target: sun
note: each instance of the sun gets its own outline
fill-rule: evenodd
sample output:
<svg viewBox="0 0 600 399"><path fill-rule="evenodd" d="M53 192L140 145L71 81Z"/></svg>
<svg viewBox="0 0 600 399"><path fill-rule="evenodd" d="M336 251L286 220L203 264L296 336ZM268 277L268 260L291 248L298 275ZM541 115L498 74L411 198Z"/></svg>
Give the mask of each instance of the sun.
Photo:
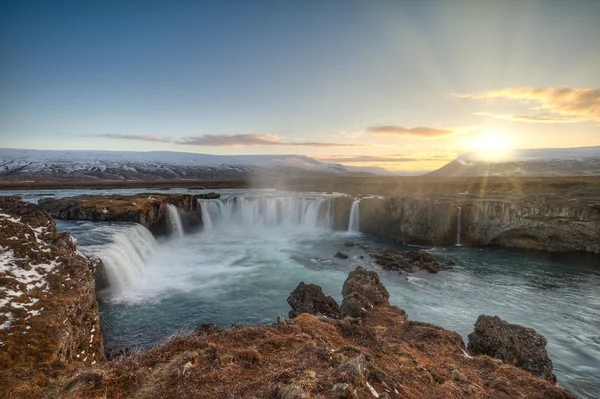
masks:
<svg viewBox="0 0 600 399"><path fill-rule="evenodd" d="M486 161L497 162L505 160L509 157L512 147L510 142L502 135L492 131L488 131L472 139L469 146L472 152L479 158Z"/></svg>

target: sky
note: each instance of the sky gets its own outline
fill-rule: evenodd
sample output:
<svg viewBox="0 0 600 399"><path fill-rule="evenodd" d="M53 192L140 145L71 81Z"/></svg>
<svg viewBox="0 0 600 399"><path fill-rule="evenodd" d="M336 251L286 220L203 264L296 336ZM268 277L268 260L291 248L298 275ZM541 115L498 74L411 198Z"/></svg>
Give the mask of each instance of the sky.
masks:
<svg viewBox="0 0 600 399"><path fill-rule="evenodd" d="M593 0L351 1L126 1L0 1L0 147L43 149L163 150L216 154L302 154L324 161L351 165L380 166L392 170L418 171L435 169L464 152L519 148L571 147L600 145L600 1Z"/></svg>

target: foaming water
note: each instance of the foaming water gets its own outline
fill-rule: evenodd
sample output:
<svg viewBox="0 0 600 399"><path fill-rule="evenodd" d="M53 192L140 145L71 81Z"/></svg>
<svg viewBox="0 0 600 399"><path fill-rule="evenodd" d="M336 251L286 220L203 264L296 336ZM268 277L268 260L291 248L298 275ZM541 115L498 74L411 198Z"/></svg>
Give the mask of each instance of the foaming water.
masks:
<svg viewBox="0 0 600 399"><path fill-rule="evenodd" d="M184 232L180 214L176 206L171 204L167 204L167 223L169 227L169 231L171 235L177 238L181 238L184 236Z"/></svg>
<svg viewBox="0 0 600 399"><path fill-rule="evenodd" d="M532 252L454 247L429 249L436 255L456 262L456 266L435 275L416 273L408 277L380 269L371 261L368 250L401 249L405 247L364 236L328 230L332 213L330 197L304 196L278 198L272 194L261 201L260 196L247 194L237 199L201 200L205 225L204 231L173 240L155 242L152 251L147 252L137 273L123 289L104 292L100 303L102 327L107 350L117 350L126 347L148 347L181 328L193 328L200 323L209 322L224 326L239 322L251 324L272 323L279 314L286 315L289 310L286 298L300 281L321 285L325 293L341 302L341 287L349 271L360 265L377 270L391 295L391 302L407 311L411 319L433 323L459 332L466 341L479 314L497 315L510 322L532 327L547 337L549 354L553 361L559 382L581 398L593 398L600 390L600 336L598 330L600 315L600 258L593 256L580 258ZM69 230L78 238L83 251L96 253L104 258L120 232L127 233L133 225L99 223L59 222L59 228ZM333 257L338 250L347 253L350 259L344 260ZM350 239L364 245L347 247L343 244ZM124 261L130 255L120 255Z"/></svg>

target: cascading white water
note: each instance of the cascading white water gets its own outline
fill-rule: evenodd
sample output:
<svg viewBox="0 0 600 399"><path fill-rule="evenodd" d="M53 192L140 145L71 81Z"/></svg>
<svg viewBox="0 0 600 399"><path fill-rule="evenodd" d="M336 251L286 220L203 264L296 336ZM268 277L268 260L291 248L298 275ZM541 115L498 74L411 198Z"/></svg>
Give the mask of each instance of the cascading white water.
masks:
<svg viewBox="0 0 600 399"><path fill-rule="evenodd" d="M167 204L167 223L169 227L169 233L175 237L180 238L184 236L184 232L180 215L177 207L171 204Z"/></svg>
<svg viewBox="0 0 600 399"><path fill-rule="evenodd" d="M348 232L359 232L360 230L360 220L359 207L360 199L356 199L352 204L350 214L348 228Z"/></svg>
<svg viewBox="0 0 600 399"><path fill-rule="evenodd" d="M271 197L246 197L242 196L212 200L200 200L202 216L205 231L213 230L220 226L232 227L237 226L257 228L310 229L330 229L332 221L332 197L313 197L293 196Z"/></svg>
<svg viewBox="0 0 600 399"><path fill-rule="evenodd" d="M458 208L457 217L457 233L456 242L455 246L462 246L461 241L461 225L462 213L462 209L460 206L456 208Z"/></svg>
<svg viewBox="0 0 600 399"><path fill-rule="evenodd" d="M141 225L135 225L114 235L113 240L107 247L99 252L99 255L103 261L110 286L111 291L115 293L120 293L125 291L138 281L142 277L145 263L152 255L155 251L157 246L157 242L150 231Z"/></svg>

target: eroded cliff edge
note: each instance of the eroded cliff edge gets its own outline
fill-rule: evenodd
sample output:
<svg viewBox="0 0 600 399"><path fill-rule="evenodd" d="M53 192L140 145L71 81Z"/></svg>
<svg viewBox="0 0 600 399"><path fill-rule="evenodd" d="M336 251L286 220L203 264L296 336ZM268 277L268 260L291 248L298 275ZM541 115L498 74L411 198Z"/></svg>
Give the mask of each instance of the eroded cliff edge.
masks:
<svg viewBox="0 0 600 399"><path fill-rule="evenodd" d="M476 198L457 195L452 197L429 198L425 197L364 198L360 203L360 230L365 233L388 238L409 244L426 245L453 245L459 242L464 245L479 246L495 245L507 247L563 252L578 251L600 253L600 201L577 199L565 199L554 196L531 196L511 198Z"/></svg>
<svg viewBox="0 0 600 399"><path fill-rule="evenodd" d="M68 233L58 233L53 219L46 212L39 212L35 206L10 197L0 197L0 386L8 387L33 378L40 387L45 387L51 375L71 367L84 367L105 360L104 355L93 273L102 264L90 260L77 251L76 242Z"/></svg>
<svg viewBox="0 0 600 399"><path fill-rule="evenodd" d="M201 225L201 218L200 205L194 196L189 194L174 194L144 193L132 195L83 195L74 197L41 199L38 204L39 208L57 219L74 220L107 221L135 222L147 227L154 235L165 235L168 229L167 220L167 209L168 204L175 206L180 214L183 228L189 231Z"/></svg>

